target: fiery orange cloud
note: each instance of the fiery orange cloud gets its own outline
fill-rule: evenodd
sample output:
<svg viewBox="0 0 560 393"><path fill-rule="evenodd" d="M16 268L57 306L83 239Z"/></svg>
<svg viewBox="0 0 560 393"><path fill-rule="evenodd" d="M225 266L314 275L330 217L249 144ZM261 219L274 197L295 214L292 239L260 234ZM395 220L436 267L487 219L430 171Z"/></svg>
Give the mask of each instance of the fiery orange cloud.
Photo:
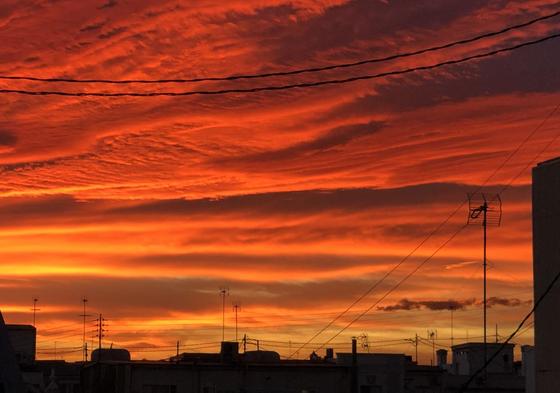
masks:
<svg viewBox="0 0 560 393"><path fill-rule="evenodd" d="M489 289L492 297L525 301L514 306L496 305L489 313L490 323L509 333L532 298L530 165L559 154L558 134L560 113L554 114L499 172L488 177L550 112L560 99L558 42L550 41L537 46L432 71L314 89L181 98L103 98L0 96L0 307L10 323L30 323L30 299L38 296L39 357L53 357L54 343L67 359L81 358L81 297L88 296L92 313L103 313L113 322L106 340L132 348L135 358L161 358L174 353L177 339L186 350L215 350L221 337L221 305L217 289L228 285L227 336L233 337L232 301L242 303L239 330L286 355L324 326L419 244L472 191L488 179L485 190L492 193L511 183L503 195L503 225L489 232ZM46 77L136 79L207 77L313 67L410 51L494 30L550 12L560 5L555 1L440 0L416 4L393 1L350 0L136 1L25 2L10 0L0 4L0 74ZM401 69L471 55L554 32L556 22L552 20L524 30L435 53L356 68L258 81L206 82L196 86L160 85L143 86L81 85L0 80L0 88L44 89L77 91L175 91L311 81ZM418 303L481 298L481 234L479 228L468 227L414 276L377 306L388 307L405 299ZM446 341L451 336L449 311L425 309L382 311L376 307L334 341L334 348L346 350L349 336L367 333L380 351L413 351L406 338L436 327ZM375 302L428 256L466 221L465 207L371 294L316 340L318 345ZM481 334L481 312L475 304L455 312L456 338ZM526 331L519 342L532 342L531 330ZM312 344L298 355L305 356L314 348ZM87 320L88 342L93 323Z"/></svg>

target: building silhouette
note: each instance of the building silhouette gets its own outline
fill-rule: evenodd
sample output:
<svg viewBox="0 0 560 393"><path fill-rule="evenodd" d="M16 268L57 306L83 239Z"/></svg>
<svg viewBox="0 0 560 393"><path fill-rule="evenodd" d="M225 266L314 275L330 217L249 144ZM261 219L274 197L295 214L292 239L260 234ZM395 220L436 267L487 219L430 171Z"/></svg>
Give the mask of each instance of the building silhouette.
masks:
<svg viewBox="0 0 560 393"><path fill-rule="evenodd" d="M560 157L538 164L533 170L533 186L532 190L533 210L533 248L534 270L534 300L539 299L560 269ZM558 332L560 332L560 286L556 285L543 300L535 312L535 364L536 370L535 381L536 393L560 393L560 365Z"/></svg>

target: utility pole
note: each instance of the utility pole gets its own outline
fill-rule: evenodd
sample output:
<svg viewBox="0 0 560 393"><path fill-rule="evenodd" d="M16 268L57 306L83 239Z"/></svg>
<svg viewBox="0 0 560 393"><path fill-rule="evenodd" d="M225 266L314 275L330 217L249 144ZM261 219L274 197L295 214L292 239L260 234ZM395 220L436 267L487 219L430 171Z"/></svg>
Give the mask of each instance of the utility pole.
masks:
<svg viewBox="0 0 560 393"><path fill-rule="evenodd" d="M31 310L32 310L33 314L33 326L36 327L36 312L41 310L38 307L37 309L37 304L39 300L38 298L33 298L33 306Z"/></svg>
<svg viewBox="0 0 560 393"><path fill-rule="evenodd" d="M499 341L498 329L498 325L496 322L495 329L495 342L498 343Z"/></svg>
<svg viewBox="0 0 560 393"><path fill-rule="evenodd" d="M244 354L246 352L247 344L247 336L248 335L244 334L243 339L243 350Z"/></svg>
<svg viewBox="0 0 560 393"><path fill-rule="evenodd" d="M415 335L415 359L417 366L418 364L418 350L419 340L417 332Z"/></svg>
<svg viewBox="0 0 560 393"><path fill-rule="evenodd" d="M488 360L487 337L487 249L487 229L488 225L499 226L501 222L502 211L501 200L498 194L497 194L489 200L485 194L469 194L469 214L468 223L478 224L482 215L483 239L483 316L484 348L484 379L487 380L487 369L486 365Z"/></svg>
<svg viewBox="0 0 560 393"><path fill-rule="evenodd" d="M435 340L433 337L432 341L433 351L433 363L434 367L436 365L436 361L435 346Z"/></svg>
<svg viewBox="0 0 560 393"><path fill-rule="evenodd" d="M180 347L179 349L180 345L180 343L178 340L176 343L176 354L177 358L179 357Z"/></svg>
<svg viewBox="0 0 560 393"><path fill-rule="evenodd" d="M98 361L102 360L101 359L102 345L102 339L104 336L104 332L107 331L103 328L106 326L104 322L107 320L103 318L103 317L101 313L99 314L98 323L98 331L97 335L98 341Z"/></svg>
<svg viewBox="0 0 560 393"><path fill-rule="evenodd" d="M99 314L98 333L98 348L101 352L102 345L103 329L103 319L102 314Z"/></svg>
<svg viewBox="0 0 560 393"><path fill-rule="evenodd" d="M222 297L222 342L226 341L225 340L225 299L228 293L228 288L224 287L222 287L219 292L221 297Z"/></svg>
<svg viewBox="0 0 560 393"><path fill-rule="evenodd" d="M88 357L87 354L86 331L86 318L90 316L92 316L86 313L86 309L88 300L85 296L82 298L83 308L83 313L80 315L83 319L83 347L82 345L83 351L83 361L86 362Z"/></svg>
<svg viewBox="0 0 560 393"><path fill-rule="evenodd" d="M235 341L238 342L238 312L240 309L240 305L236 303L236 304L233 305L233 309L235 314Z"/></svg>

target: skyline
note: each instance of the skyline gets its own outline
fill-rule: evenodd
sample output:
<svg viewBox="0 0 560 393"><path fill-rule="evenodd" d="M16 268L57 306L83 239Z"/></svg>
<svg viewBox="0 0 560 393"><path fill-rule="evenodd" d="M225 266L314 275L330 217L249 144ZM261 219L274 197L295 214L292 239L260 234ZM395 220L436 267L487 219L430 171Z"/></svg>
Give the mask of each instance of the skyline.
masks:
<svg viewBox="0 0 560 393"><path fill-rule="evenodd" d="M29 323L33 297L40 298L37 319L39 348L81 345L81 297L88 296L90 313L101 312L111 321L106 343L134 346L218 341L222 337L220 287L230 287L230 301L240 302L239 332L265 340L305 342L418 245L441 222L504 161L531 132L543 126L488 183L490 193L515 180L503 194L503 226L489 229L489 296L497 298L489 313L489 332L496 322L505 335L532 306L532 276L530 170L515 178L528 165L560 155L558 142L543 154L538 153L558 135L558 115L557 39L486 59L413 74L303 90L205 97L153 98L101 98L0 96L0 168L4 180L0 188L1 297L3 314L9 323ZM202 2L189 6L176 2L56 2L50 1L8 2L0 8L0 35L8 37L0 55L0 74L109 79L192 77L268 72L337 63L429 47L503 28L556 10L560 2L438 1L413 6L400 1L262 1ZM449 337L450 311L436 309L448 302L465 308L454 312L456 337L481 335L482 239L480 228L468 227L392 295L369 315L335 340L350 342L350 336L367 333L371 340L405 338L434 329ZM554 33L554 22L547 22L470 45L350 71L327 71L322 78L406 68L469 55ZM356 310L364 310L467 221L466 206ZM122 87L90 85L79 87L56 83L57 89L119 91ZM38 89L34 82L1 80L0 88ZM318 76L277 77L265 83L317 80ZM229 335L233 334L233 313L228 306ZM413 347L405 343L395 351L413 353ZM423 350L420 360L429 361L429 349ZM533 342L530 330L522 342ZM206 87L222 86L222 82L209 82ZM254 86L250 80L235 85Z"/></svg>

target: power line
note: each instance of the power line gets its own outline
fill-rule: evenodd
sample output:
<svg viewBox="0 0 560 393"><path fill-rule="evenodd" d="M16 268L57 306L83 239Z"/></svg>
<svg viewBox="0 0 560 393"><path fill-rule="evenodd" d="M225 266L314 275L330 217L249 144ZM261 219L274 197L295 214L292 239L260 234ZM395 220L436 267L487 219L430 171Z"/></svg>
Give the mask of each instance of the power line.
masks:
<svg viewBox="0 0 560 393"><path fill-rule="evenodd" d="M537 300L534 305L530 311L521 321L518 326L510 336L506 339L495 353L486 361L484 365L475 372L460 389L459 393L464 393L472 382L498 355L518 333L522 328L525 323L534 313L538 308L540 304L544 299L550 292L556 283L560 278L560 270L550 283L546 289Z"/></svg>
<svg viewBox="0 0 560 393"><path fill-rule="evenodd" d="M303 68L293 70L264 73L234 75L218 77L207 77L184 79L179 78L171 79L157 79L153 80L143 79L111 80L113 79L85 79L63 78L45 78L26 76L12 76L0 75L0 79L7 80L23 80L41 82L89 83L122 84L142 83L147 84L176 83L192 83L212 81L228 81L244 79L252 79L295 75L307 73L312 73L376 63L389 61L423 54L450 48L461 45L472 43L480 40L497 36L508 32L526 27L555 17L560 15L560 11L544 15L519 24L509 26L499 30L481 34L470 38L459 40L436 46L425 48L419 50L399 53L383 57L366 59L350 62L317 67Z"/></svg>
<svg viewBox="0 0 560 393"><path fill-rule="evenodd" d="M376 283L346 309L322 329L317 334L313 336L311 340L299 348L291 356L298 352L329 327L348 312L356 304L368 295L376 287L383 281L428 240L460 210L465 205L466 201L466 199L440 224L410 253L386 274L381 280ZM477 187L477 191L481 190L500 170L504 168L507 164L548 121L560 108L559 103L527 136L523 139L515 149L511 151L503 162L493 170L491 174L487 177L483 183ZM379 301L363 312L355 319L319 348L317 350L323 347L331 341L355 322L361 318L371 310ZM558 133L534 159L530 162L528 166L544 153L560 136ZM504 192L521 174L527 167L526 165L522 171L512 178L506 186L502 188L501 192ZM444 245L446 244L461 231L465 227L461 227L458 232L454 233L448 241ZM442 247L440 246L430 258L434 256ZM423 261L422 265L428 261ZM421 267L419 266L416 271Z"/></svg>
<svg viewBox="0 0 560 393"><path fill-rule="evenodd" d="M337 337L366 314L370 311L411 277L427 263L442 249L458 235L467 225L465 224L460 227L444 242L429 256L426 258L411 271L403 278L399 281L379 299L369 307L348 323L333 336L319 347L315 351L322 349L325 345L329 344L333 339Z"/></svg>
<svg viewBox="0 0 560 393"><path fill-rule="evenodd" d="M395 290L405 281L414 274L438 252L458 234L466 225L461 227L431 255L406 276L392 288L382 297L370 307L356 317L324 344L320 347L315 350L321 349L333 339L335 338L381 302L385 297ZM508 189L515 180L536 160L560 137L560 134L556 134L537 155L534 159L517 174L502 188L501 193ZM534 135L554 114L559 109L560 105L559 103L549 114L529 135ZM522 148L519 145L508 157L508 160ZM521 146L527 143L530 138L526 138L522 141ZM503 168L504 164L503 164L497 168ZM495 174L498 171L494 171Z"/></svg>
<svg viewBox="0 0 560 393"><path fill-rule="evenodd" d="M271 86L262 86L250 88L237 88L214 90L202 90L175 92L81 92L55 91L34 91L18 89L0 89L0 94L16 94L40 96L47 96L51 95L77 97L153 97L166 96L170 97L204 95L219 95L243 93L254 93L268 91L280 91L285 90L344 84L364 80L369 80L406 74L421 71L431 70L445 66L458 64L470 61L489 57L545 42L560 37L560 32L531 41L526 41L516 45L462 58L445 61L425 66L421 66L366 75L357 76L340 79L333 79L321 81L290 84Z"/></svg>
<svg viewBox="0 0 560 393"><path fill-rule="evenodd" d="M525 328L518 333L517 336L518 337L526 333L534 327L534 321L530 321Z"/></svg>
<svg viewBox="0 0 560 393"><path fill-rule="evenodd" d="M330 327L337 321L345 315L358 303L369 295L395 271L401 266L436 233L457 213L464 203L455 210L441 223L435 228L408 254L396 264L382 277L371 286L342 312L340 313L310 339L307 341L289 356L291 357L308 345L316 338Z"/></svg>
<svg viewBox="0 0 560 393"><path fill-rule="evenodd" d="M517 154L528 141L549 121L560 108L560 104L556 105L540 123L534 128L532 132L528 134L522 142L512 151L508 157L509 159L505 161L494 171L494 175L499 171L505 167L510 158ZM551 146L557 138L553 138L545 147L544 150L531 161L515 176L503 187L500 190L497 194L498 195L502 193L511 186L511 184L521 176L523 172L531 166L533 162Z"/></svg>
<svg viewBox="0 0 560 393"><path fill-rule="evenodd" d="M513 183L515 181L541 157L560 137L560 133L559 133L547 143L544 148L540 150L538 154L526 165L505 185L500 189L499 193L505 192ZM536 130L533 134L541 128L560 108L560 104L558 104L553 110L539 125Z"/></svg>
<svg viewBox="0 0 560 393"><path fill-rule="evenodd" d="M543 127L546 122L553 116L560 107L558 104L541 123L523 140L519 146L510 153L504 162L493 171L493 172L486 180L483 184L486 184L500 169L504 167L507 162L517 153L518 153L523 145L528 142L532 135L534 135L539 129ZM518 178L529 165L537 159L557 140L560 135L556 135L538 154L535 158L516 175L501 191L504 191L512 184L514 180ZM366 309L366 314L368 311Z"/></svg>

